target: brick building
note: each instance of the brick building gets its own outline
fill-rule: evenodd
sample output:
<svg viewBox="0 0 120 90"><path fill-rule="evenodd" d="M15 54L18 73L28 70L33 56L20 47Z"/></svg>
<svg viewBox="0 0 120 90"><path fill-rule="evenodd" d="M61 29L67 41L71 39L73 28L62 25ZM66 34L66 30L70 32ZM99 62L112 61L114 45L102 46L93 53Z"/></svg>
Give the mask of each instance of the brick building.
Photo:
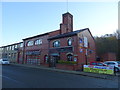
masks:
<svg viewBox="0 0 120 90"><path fill-rule="evenodd" d="M101 57L101 61L104 61L102 62L107 61L116 61L116 53L115 53L110 52L106 53L102 55L101 55L100 59Z"/></svg>
<svg viewBox="0 0 120 90"><path fill-rule="evenodd" d="M24 52L22 50L23 49L23 42L15 43L10 45L2 46L2 47L0 47L0 58L5 58L8 59L10 61L10 63L18 63L18 60L20 60L21 59L22 62L22 54L21 57L19 57L19 55L21 53L21 54ZM18 57L20 58L18 59ZM21 52L19 53L19 52Z"/></svg>
<svg viewBox="0 0 120 90"><path fill-rule="evenodd" d="M23 48L24 56L24 63L29 64L36 64L41 65L39 64L44 64L45 60L43 59L46 59L48 55L48 39L47 41L48 37L48 33L44 33L46 34L43 34L31 37L24 39L23 38L24 46L24 50Z"/></svg>
<svg viewBox="0 0 120 90"><path fill-rule="evenodd" d="M73 15L72 15L68 12L62 15L62 22L60 25L60 29L49 32L42 34L30 37L23 39L23 42L21 42L5 46L1 47L0 48L0 58L7 58L9 59L11 63L28 64L42 65L45 66L50 67L54 67L62 69L76 70L81 69L83 64L87 64L92 61L95 61L96 57L96 53L95 42L93 37L89 29L89 28L82 29L73 31Z"/></svg>
<svg viewBox="0 0 120 90"><path fill-rule="evenodd" d="M24 64L29 64L46 65L52 67L74 70L81 68L81 65L86 64L90 62L95 60L96 55L95 44L94 39L89 29L87 28L79 30L73 31L73 16L68 12L64 14L62 16L62 22L60 25L60 29L50 32L38 35L31 37L30 37L23 39L23 60L22 62L26 63ZM72 61L77 63L75 64L59 64L59 61L63 61L70 62Z"/></svg>

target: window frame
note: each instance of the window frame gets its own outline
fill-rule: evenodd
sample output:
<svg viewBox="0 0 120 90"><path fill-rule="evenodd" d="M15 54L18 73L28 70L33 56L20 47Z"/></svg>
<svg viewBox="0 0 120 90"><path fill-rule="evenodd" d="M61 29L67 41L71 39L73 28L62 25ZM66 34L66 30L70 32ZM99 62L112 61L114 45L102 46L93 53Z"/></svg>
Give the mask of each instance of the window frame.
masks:
<svg viewBox="0 0 120 90"><path fill-rule="evenodd" d="M33 46L34 44L34 42L32 41L28 41L26 46Z"/></svg>
<svg viewBox="0 0 120 90"><path fill-rule="evenodd" d="M69 46L72 46L73 40L72 38L68 38L67 41L67 45ZM69 43L69 41L71 41L71 45Z"/></svg>
<svg viewBox="0 0 120 90"><path fill-rule="evenodd" d="M42 43L42 39L37 39L34 41L34 45L41 45Z"/></svg>
<svg viewBox="0 0 120 90"><path fill-rule="evenodd" d="M55 41L54 40L52 44L53 44L53 47L60 47L60 40L55 40ZM58 42L58 44L56 42ZM56 44L55 44L56 43Z"/></svg>
<svg viewBox="0 0 120 90"><path fill-rule="evenodd" d="M72 54L68 54L67 57L67 61L74 61L73 60L73 55ZM71 60L70 59L71 57Z"/></svg>

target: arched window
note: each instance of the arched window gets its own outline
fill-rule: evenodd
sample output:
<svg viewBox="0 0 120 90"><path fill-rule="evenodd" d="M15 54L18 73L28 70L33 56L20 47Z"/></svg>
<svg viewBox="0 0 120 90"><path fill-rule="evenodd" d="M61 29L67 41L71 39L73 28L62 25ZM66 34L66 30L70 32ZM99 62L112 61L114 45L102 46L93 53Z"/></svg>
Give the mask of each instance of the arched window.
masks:
<svg viewBox="0 0 120 90"><path fill-rule="evenodd" d="M38 39L35 41L35 45L41 45L42 43L42 39Z"/></svg>
<svg viewBox="0 0 120 90"><path fill-rule="evenodd" d="M53 43L53 47L60 47L60 41L54 41Z"/></svg>
<svg viewBox="0 0 120 90"><path fill-rule="evenodd" d="M28 41L27 44L27 46L32 46L33 45L33 41Z"/></svg>
<svg viewBox="0 0 120 90"><path fill-rule="evenodd" d="M67 42L68 46L71 46L72 44L72 38L69 38Z"/></svg>
<svg viewBox="0 0 120 90"><path fill-rule="evenodd" d="M72 54L68 54L67 57L67 61L72 61L73 59L73 55Z"/></svg>

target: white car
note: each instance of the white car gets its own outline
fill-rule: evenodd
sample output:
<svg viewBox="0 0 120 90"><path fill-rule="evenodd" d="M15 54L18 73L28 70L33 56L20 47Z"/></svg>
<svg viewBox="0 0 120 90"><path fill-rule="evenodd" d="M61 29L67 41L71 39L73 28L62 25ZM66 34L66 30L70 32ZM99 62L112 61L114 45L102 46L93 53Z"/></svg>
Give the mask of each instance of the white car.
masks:
<svg viewBox="0 0 120 90"><path fill-rule="evenodd" d="M0 64L4 64L2 65L6 64L9 65L10 63L8 59L0 59Z"/></svg>
<svg viewBox="0 0 120 90"><path fill-rule="evenodd" d="M120 61L105 61L104 64L108 66L114 66L115 68L113 69L117 72L120 71Z"/></svg>

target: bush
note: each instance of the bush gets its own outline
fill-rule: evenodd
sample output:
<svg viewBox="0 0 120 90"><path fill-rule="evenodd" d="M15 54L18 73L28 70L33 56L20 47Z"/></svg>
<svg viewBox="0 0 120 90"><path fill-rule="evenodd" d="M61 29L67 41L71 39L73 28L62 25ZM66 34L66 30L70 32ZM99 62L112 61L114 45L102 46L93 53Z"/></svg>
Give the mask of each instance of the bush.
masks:
<svg viewBox="0 0 120 90"><path fill-rule="evenodd" d="M77 62L73 61L69 61L59 60L58 63L61 64L77 64Z"/></svg>

